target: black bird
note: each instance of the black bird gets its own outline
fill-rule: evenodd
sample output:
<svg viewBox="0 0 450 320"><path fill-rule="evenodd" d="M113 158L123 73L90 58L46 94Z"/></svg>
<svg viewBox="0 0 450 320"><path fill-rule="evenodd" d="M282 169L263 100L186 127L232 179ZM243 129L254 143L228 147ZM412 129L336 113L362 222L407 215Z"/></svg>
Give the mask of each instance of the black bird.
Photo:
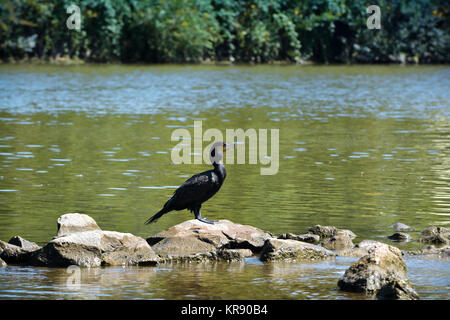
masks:
<svg viewBox="0 0 450 320"><path fill-rule="evenodd" d="M196 219L205 223L214 224L215 221L208 220L202 217L200 211L202 203L206 201L219 191L226 177L226 169L222 162L223 154L226 150L227 145L222 142L217 142L213 144L210 153L210 158L213 165L214 169L197 174L193 176L186 181L176 190L171 198L167 201L162 209L146 221L145 225L154 222L163 215L173 210L180 210L187 209L194 213Z"/></svg>

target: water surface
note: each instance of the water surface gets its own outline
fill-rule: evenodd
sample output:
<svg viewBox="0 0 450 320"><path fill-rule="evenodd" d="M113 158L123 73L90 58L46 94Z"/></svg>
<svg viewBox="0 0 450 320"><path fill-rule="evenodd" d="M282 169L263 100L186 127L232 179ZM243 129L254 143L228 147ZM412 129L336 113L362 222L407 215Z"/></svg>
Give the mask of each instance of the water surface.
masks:
<svg viewBox="0 0 450 320"><path fill-rule="evenodd" d="M203 66L111 66L99 65L77 66L16 66L2 65L0 71L0 239L7 240L17 234L43 246L56 233L56 219L62 214L70 212L87 213L104 229L127 232L146 237L192 217L187 211L169 213L150 227L142 223L161 207L177 186L193 174L208 169L208 165L173 165L169 154L178 142L171 141L171 133L178 128L185 128L193 132L194 120L202 120L203 129L280 129L279 172L275 175L260 176L260 165L227 165L227 180L218 194L203 205L203 216L212 219L228 219L241 224L249 224L276 234L288 232L305 233L308 227L318 224L350 229L359 236L354 242L371 239L392 243L386 237L394 232L390 226L399 221L419 230L409 234L416 240L420 231L431 225L448 226L450 211L450 109L449 100L450 68L441 66L317 66L311 67L285 66L225 67ZM193 266L177 266L153 268L112 268L86 271L86 280L80 290L64 290L66 270L11 267L0 270L0 297L49 298L149 298L330 299L362 298L337 291L336 282L351 262L340 257L336 262L278 267L249 262L243 265ZM423 268L423 260L411 259L407 262L410 277L422 298L445 298L449 291L450 266L445 258L430 264L438 269ZM403 250L413 250L423 247L413 241L405 244L394 244ZM6 282L16 278L17 288L12 290ZM99 274L108 284L99 282Z"/></svg>

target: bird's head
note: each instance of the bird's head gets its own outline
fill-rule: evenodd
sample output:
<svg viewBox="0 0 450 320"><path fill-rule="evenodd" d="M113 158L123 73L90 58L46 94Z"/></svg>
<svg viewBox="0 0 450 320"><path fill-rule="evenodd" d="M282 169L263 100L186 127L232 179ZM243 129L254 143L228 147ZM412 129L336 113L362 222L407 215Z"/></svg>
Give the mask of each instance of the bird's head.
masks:
<svg viewBox="0 0 450 320"><path fill-rule="evenodd" d="M212 145L210 153L210 159L212 164L217 164L222 163L223 158L223 154L226 152L229 147L226 143L222 142L216 142Z"/></svg>

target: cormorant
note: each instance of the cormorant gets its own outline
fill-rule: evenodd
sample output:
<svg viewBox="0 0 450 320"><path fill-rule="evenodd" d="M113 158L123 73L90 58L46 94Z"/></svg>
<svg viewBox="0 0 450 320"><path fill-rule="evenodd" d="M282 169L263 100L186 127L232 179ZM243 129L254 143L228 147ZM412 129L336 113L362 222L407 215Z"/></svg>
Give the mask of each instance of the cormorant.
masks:
<svg viewBox="0 0 450 320"><path fill-rule="evenodd" d="M196 219L205 223L214 224L215 221L208 220L202 217L200 211L202 203L211 198L221 187L226 177L226 169L222 162L223 154L226 150L227 145L222 142L217 142L213 144L210 153L210 158L213 165L214 169L197 174L193 176L186 181L176 190L171 198L167 201L162 209L146 221L145 225L154 222L163 215L173 210L180 210L187 209L194 213Z"/></svg>

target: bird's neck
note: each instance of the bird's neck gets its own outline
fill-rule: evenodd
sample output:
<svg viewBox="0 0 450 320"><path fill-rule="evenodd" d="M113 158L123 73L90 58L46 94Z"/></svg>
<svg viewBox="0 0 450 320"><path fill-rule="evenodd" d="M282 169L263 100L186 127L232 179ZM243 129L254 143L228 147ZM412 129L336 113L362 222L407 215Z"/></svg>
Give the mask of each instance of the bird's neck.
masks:
<svg viewBox="0 0 450 320"><path fill-rule="evenodd" d="M226 171L225 166L221 162L217 164L217 163L214 162L213 164L214 166L214 170L221 180L221 181L225 180L226 176Z"/></svg>

